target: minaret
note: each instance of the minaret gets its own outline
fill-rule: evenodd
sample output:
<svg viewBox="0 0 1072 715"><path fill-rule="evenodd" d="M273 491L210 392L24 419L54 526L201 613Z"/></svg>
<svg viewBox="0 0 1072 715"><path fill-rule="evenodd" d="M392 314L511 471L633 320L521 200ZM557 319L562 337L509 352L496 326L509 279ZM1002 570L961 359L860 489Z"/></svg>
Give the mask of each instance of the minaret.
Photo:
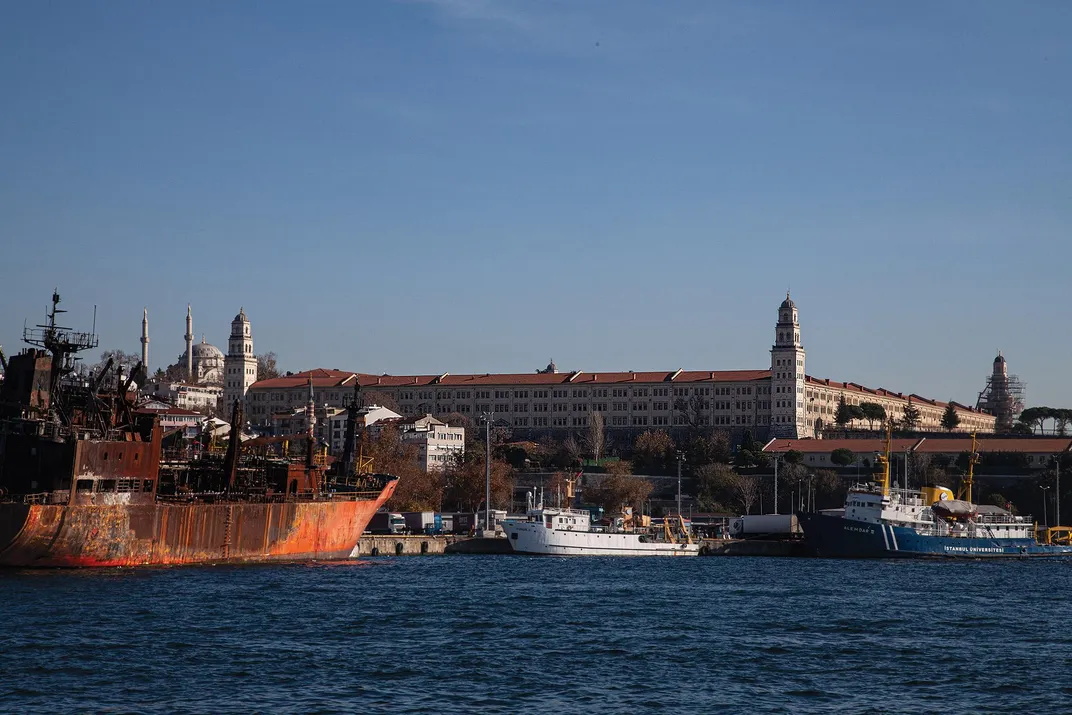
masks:
<svg viewBox="0 0 1072 715"><path fill-rule="evenodd" d="M150 342L148 330L147 308L143 308L142 334L140 342L142 346L141 359L142 365L147 375L149 370L148 360L149 342Z"/></svg>
<svg viewBox="0 0 1072 715"><path fill-rule="evenodd" d="M309 399L306 408L306 416L308 427L308 438L313 441L315 434L316 417L315 414L315 403L312 377L308 377Z"/></svg>
<svg viewBox="0 0 1072 715"><path fill-rule="evenodd" d="M812 436L814 432L814 425L808 423L805 396L805 352L800 340L800 330L797 307L787 291L786 298L779 307L775 343L771 350L771 434L778 437L797 438Z"/></svg>
<svg viewBox="0 0 1072 715"><path fill-rule="evenodd" d="M190 305L188 303L188 310L186 320L186 330L185 339L186 343L187 371L187 382L192 385L195 382L193 372L193 358L194 336L192 326L192 313Z"/></svg>
<svg viewBox="0 0 1072 715"><path fill-rule="evenodd" d="M253 342L250 322L242 308L232 321L227 353L224 359L224 397L226 404L232 404L236 400L241 400L247 414L252 414L255 420L259 417L245 403L249 388L257 381L257 359L253 352Z"/></svg>

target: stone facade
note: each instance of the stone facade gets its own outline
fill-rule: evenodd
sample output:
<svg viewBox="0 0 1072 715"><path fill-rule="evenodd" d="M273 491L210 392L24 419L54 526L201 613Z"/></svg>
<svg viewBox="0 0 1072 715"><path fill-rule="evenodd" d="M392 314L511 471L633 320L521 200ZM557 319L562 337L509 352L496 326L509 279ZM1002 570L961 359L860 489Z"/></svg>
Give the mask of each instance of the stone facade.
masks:
<svg viewBox="0 0 1072 715"><path fill-rule="evenodd" d="M365 404L380 402L408 417L458 413L476 422L481 413L490 413L522 433L565 433L587 430L592 413L601 412L607 432L700 427L752 432L756 437L771 435L789 438L813 437L833 424L838 402L843 396L847 404L880 403L889 415L900 420L909 401L921 412L920 430L937 430L946 404L932 399L807 376L797 305L787 296L778 308L770 369L723 371L599 372L543 370L526 374L452 374L407 376L375 375L320 369L254 383L249 389L247 420L264 425L274 413L306 404L311 378L317 405L345 406L359 383ZM994 416L954 402L960 420L959 431L993 432ZM865 420L848 427L867 427Z"/></svg>

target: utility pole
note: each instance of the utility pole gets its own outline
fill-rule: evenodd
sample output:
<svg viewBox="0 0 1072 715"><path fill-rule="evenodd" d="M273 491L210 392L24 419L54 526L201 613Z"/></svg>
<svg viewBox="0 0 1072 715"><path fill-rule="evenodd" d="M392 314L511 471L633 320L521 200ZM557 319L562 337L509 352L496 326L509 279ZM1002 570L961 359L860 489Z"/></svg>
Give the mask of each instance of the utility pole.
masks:
<svg viewBox="0 0 1072 715"><path fill-rule="evenodd" d="M682 462L686 459L683 451L678 450L676 454L677 460L677 512L680 517L682 513L681 497L682 472Z"/></svg>
<svg viewBox="0 0 1072 715"><path fill-rule="evenodd" d="M774 456L774 488L773 492L774 502L774 514L778 514L778 465L780 460L780 456Z"/></svg>
<svg viewBox="0 0 1072 715"><path fill-rule="evenodd" d="M486 487L485 516L485 536L487 536L487 531L491 529L490 512L490 495L491 461L490 428L494 412L489 412L482 415L486 428Z"/></svg>
<svg viewBox="0 0 1072 715"><path fill-rule="evenodd" d="M1048 486L1039 485L1039 487L1042 492L1042 500L1044 511L1044 525L1048 527L1048 519L1047 492L1050 487Z"/></svg>
<svg viewBox="0 0 1072 715"><path fill-rule="evenodd" d="M1058 455L1056 459L1056 474L1055 497L1055 526L1061 526L1060 515L1060 504L1061 500L1060 485L1060 456Z"/></svg>

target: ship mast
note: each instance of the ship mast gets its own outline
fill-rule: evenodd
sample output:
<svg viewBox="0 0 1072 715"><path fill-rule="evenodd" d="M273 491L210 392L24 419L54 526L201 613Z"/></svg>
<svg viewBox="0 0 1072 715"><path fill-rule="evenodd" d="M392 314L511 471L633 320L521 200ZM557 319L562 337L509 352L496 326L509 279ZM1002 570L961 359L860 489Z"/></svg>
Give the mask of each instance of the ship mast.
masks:
<svg viewBox="0 0 1072 715"><path fill-rule="evenodd" d="M98 340L96 334L74 332L71 328L63 327L57 324L57 316L68 311L57 308L61 301L58 290L54 290L52 297L52 306L46 324L39 324L32 328L24 328L23 340L28 344L47 350L52 355L49 386L49 406L57 411L65 422L70 421L62 409L58 409L59 385L62 375L73 371L76 353L98 347Z"/></svg>
<svg viewBox="0 0 1072 715"><path fill-rule="evenodd" d="M892 424L887 423L886 427L885 444L885 449L884 454L878 456L876 459L882 468L880 485L883 497L888 497L890 490L890 459L892 439Z"/></svg>
<svg viewBox="0 0 1072 715"><path fill-rule="evenodd" d="M978 461L979 457L976 450L977 442L976 432L971 432L972 441L972 445L968 460L968 469L967 473L962 480L958 495L958 499L962 499L972 504L972 493L974 466Z"/></svg>

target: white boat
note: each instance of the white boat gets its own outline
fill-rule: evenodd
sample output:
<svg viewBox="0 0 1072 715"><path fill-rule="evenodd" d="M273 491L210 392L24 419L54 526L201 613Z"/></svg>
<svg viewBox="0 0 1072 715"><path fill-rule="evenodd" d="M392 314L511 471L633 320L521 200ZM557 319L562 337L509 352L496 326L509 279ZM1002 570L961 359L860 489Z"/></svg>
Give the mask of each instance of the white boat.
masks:
<svg viewBox="0 0 1072 715"><path fill-rule="evenodd" d="M518 553L539 555L590 556L697 556L701 546L695 543L683 528L681 537L676 536L667 525L661 532L630 527L631 518L618 519L613 527L592 526L589 512L577 509L544 507L542 503L534 505L531 493L526 520L505 521L503 526L513 550Z"/></svg>

